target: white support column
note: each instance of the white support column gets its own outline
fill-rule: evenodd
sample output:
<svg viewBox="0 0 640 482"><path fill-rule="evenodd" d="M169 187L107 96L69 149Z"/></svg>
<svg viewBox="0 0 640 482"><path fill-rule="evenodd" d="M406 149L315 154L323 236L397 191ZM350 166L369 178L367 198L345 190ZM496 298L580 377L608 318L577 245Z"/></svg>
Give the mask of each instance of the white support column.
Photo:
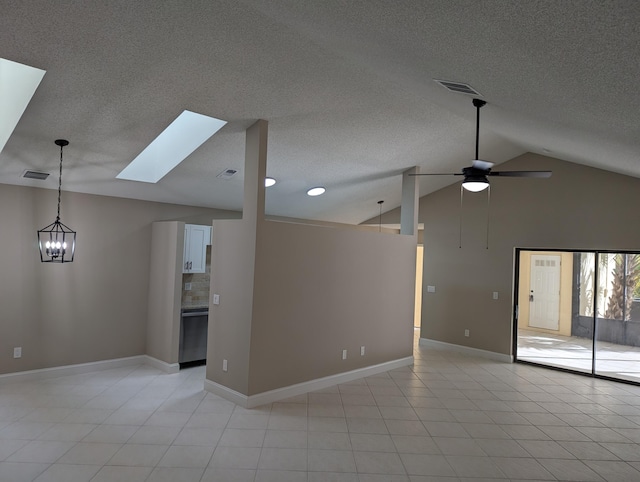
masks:
<svg viewBox="0 0 640 482"><path fill-rule="evenodd" d="M268 128L268 122L264 120L259 120L248 128L246 133L244 188L243 218L254 222L258 222L264 220L265 210L265 192L264 179L266 174L267 154Z"/></svg>
<svg viewBox="0 0 640 482"><path fill-rule="evenodd" d="M416 166L403 172L402 189L401 214L401 227L400 234L411 235L417 235L418 223L418 208L419 198L418 177L410 174L418 174L420 169Z"/></svg>

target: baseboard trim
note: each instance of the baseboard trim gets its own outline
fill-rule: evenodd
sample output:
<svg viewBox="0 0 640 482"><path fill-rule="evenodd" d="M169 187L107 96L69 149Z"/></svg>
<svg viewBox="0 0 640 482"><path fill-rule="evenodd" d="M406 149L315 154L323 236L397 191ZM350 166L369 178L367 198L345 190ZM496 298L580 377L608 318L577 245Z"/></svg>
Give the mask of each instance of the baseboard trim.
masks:
<svg viewBox="0 0 640 482"><path fill-rule="evenodd" d="M473 356L476 356L502 362L513 363L513 356L499 353L480 349L463 346L425 338L419 338L419 345L423 347L444 350L449 350Z"/></svg>
<svg viewBox="0 0 640 482"><path fill-rule="evenodd" d="M179 363L175 363L171 364L150 356L148 355L144 355L145 363L168 374L174 374L180 372L180 367Z"/></svg>
<svg viewBox="0 0 640 482"><path fill-rule="evenodd" d="M254 408L263 405L328 387L381 373L387 371L411 365L414 363L414 356L408 357L333 375L272 390L249 396L245 395L213 381L206 379L204 383L205 390L215 394L246 408Z"/></svg>
<svg viewBox="0 0 640 482"><path fill-rule="evenodd" d="M128 366L146 364L146 354L137 356L85 363L47 368L4 374L0 375L0 383L28 381L46 379L73 375L124 367Z"/></svg>

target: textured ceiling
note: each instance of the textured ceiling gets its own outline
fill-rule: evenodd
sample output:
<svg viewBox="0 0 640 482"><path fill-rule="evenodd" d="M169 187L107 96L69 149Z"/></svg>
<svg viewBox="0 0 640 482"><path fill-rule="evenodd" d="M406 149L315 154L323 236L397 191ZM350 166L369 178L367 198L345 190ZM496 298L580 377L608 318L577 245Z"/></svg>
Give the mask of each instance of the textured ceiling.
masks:
<svg viewBox="0 0 640 482"><path fill-rule="evenodd" d="M469 83L489 102L482 112L480 158L500 163L528 151L640 177L640 95L636 84L640 76L640 1L541 1L319 0L61 1L2 1L0 20L0 57L48 71L0 157L0 183L57 188L58 151L52 140L62 137L72 142L65 150L63 190L229 209L242 209L244 130L257 119L269 120L268 174L280 182L267 190L267 211L274 215L357 223L377 215L379 199L388 210L400 204L401 171L418 164L423 172L457 172L474 158L475 111L468 96L447 92L433 78ZM224 119L228 124L156 185L119 180L114 177L184 109ZM421 177L421 195L460 179ZM22 179L25 168L53 173L45 182ZM317 198L306 197L307 188L317 185L327 186L327 194ZM215 178L226 167L240 170L231 181ZM505 182L544 182L536 180L513 180Z"/></svg>

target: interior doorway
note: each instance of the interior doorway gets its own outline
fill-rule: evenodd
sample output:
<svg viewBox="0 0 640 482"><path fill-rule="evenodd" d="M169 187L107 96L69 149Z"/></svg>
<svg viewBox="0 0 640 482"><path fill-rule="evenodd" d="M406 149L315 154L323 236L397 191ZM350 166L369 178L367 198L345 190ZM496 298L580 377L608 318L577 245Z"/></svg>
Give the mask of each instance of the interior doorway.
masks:
<svg viewBox="0 0 640 482"><path fill-rule="evenodd" d="M423 269L423 265L424 245L417 245L416 268L415 298L414 321L414 328L420 328L421 324L422 293Z"/></svg>

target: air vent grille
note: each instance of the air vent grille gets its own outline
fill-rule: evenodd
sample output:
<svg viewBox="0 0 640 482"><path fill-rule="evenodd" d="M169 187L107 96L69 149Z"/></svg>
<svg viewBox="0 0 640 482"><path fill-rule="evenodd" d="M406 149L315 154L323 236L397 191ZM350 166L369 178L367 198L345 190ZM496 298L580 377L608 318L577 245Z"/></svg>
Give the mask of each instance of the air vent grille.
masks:
<svg viewBox="0 0 640 482"><path fill-rule="evenodd" d="M437 83L449 90L453 92L476 96L483 96L480 93L467 84L456 82L440 80L436 80L434 79Z"/></svg>
<svg viewBox="0 0 640 482"><path fill-rule="evenodd" d="M216 177L221 179L228 180L232 178L237 172L237 170L233 169L225 169L225 170L218 174Z"/></svg>
<svg viewBox="0 0 640 482"><path fill-rule="evenodd" d="M24 172L22 177L30 179L42 180L46 180L48 178L49 174L49 173L28 170Z"/></svg>

